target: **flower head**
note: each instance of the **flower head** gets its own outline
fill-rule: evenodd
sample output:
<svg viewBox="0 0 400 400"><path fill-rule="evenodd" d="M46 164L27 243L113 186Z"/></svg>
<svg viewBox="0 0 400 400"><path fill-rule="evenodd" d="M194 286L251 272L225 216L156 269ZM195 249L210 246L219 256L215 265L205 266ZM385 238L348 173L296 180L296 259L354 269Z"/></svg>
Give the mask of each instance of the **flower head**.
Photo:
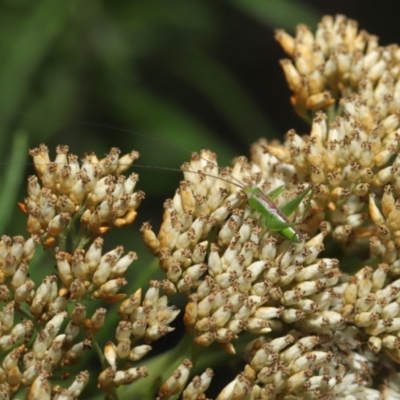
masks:
<svg viewBox="0 0 400 400"><path fill-rule="evenodd" d="M57 146L57 158L51 163L48 153L48 149L44 144L30 151L38 177L33 176L28 179L28 197L22 207L23 211L28 215L28 232L39 234L47 233L53 238L69 228L71 221L79 218L82 228L95 235L101 235L113 226L121 227L132 223L137 214L136 210L144 196L143 192L133 192L138 178L135 173L126 178L122 173L128 169L138 157L138 153L134 151L120 158L118 149L113 148L105 158L99 160L94 154L87 155L82 161L82 165L78 164L77 156L68 153L68 146Z"/></svg>

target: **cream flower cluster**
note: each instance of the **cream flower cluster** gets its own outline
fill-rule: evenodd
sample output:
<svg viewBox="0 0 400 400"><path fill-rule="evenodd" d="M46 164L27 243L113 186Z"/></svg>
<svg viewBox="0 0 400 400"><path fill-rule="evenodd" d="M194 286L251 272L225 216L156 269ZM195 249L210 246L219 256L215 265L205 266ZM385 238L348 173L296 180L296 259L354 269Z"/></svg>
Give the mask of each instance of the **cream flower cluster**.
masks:
<svg viewBox="0 0 400 400"><path fill-rule="evenodd" d="M243 370L220 394L216 399L279 399L330 398L369 399L392 398L400 393L397 372L400 359L400 289L398 277L400 272L400 209L398 197L400 193L399 157L400 143L400 51L397 45L380 47L376 37L358 29L357 23L342 16L325 16L314 34L303 25L299 26L295 38L280 30L275 36L291 59L281 62L292 94L291 102L297 112L312 123L310 134L302 137L291 129L283 143L261 140L252 146L252 164L238 157L232 169L219 169L212 153L204 151L183 167L185 178L173 199L166 201L163 223L157 236L147 224L142 231L147 247L158 256L171 293L180 292L188 297L184 320L197 345L208 346L216 341L227 353L235 353L234 341L245 331L258 336L247 347L245 358L247 363ZM292 218L303 238L300 244L289 243L263 225L262 220L248 205L242 188L258 186L265 194L283 184L286 189L275 201L277 206L300 195L309 186L312 190L311 197L304 199ZM321 254L325 247L338 250L339 261ZM347 261L343 256L347 251L352 257Z"/></svg>
<svg viewBox="0 0 400 400"><path fill-rule="evenodd" d="M309 116L309 109L315 112L310 135L301 137L293 131L289 132L282 147L260 142L261 148L280 160L293 166L301 178L313 183L314 197L314 214L320 216L319 220L329 220L333 225L333 237L342 243L359 242L371 237L371 250L376 255L380 246L382 261L392 265L400 256L396 250L400 233L398 222L398 205L395 198L400 194L399 156L400 144L400 122L398 110L400 103L400 51L397 44L379 48L377 38L357 29L357 23L342 16L328 17L323 18L314 36L305 26L300 26L294 39L282 31L277 32L277 39L293 60L286 60L284 70L290 86L294 93L295 103L299 105L298 112L305 117ZM312 97L321 95L324 90L332 95L333 102L308 107ZM317 91L312 83L317 73L321 73ZM387 257L382 247L391 249L391 256ZM258 158L262 158L262 150L254 148ZM327 114L317 111L328 107ZM297 86L291 81L303 82Z"/></svg>
<svg viewBox="0 0 400 400"><path fill-rule="evenodd" d="M65 307L60 306L57 290L57 280L54 275L45 277L40 285L35 289L35 283L29 275L29 262L33 257L40 238L34 235L26 241L19 236L12 239L4 235L0 240L1 299L4 305L0 314L0 324L1 328L0 347L3 356L0 371L1 382L0 391L3 397L7 398L22 386L29 387L29 398L39 398L38 395L51 392L51 386L47 378L60 366L79 356L87 345L87 341L73 343L69 327L65 328L64 333L60 333L60 328L67 315L65 308L66 302L61 301ZM67 388L62 391L64 395L73 396L79 396L87 383L89 375L87 371L81 371ZM38 315L41 319L38 324L34 323L33 315ZM31 336L35 338L28 347ZM55 396L59 399L64 398Z"/></svg>
<svg viewBox="0 0 400 400"><path fill-rule="evenodd" d="M0 346L3 356L0 372L0 390L5 396L23 387L29 387L29 398L49 398L51 391L56 392L55 399L77 398L89 381L89 371L81 371L67 388L52 388L49 379L60 370L78 362L91 348L94 335L105 328L107 310L99 307L89 316L85 303L90 294L107 302L119 302L127 296L117 291L126 282L123 276L136 255L132 252L123 257L121 246L102 255L103 238L97 238L87 252L77 250L71 258L64 252L57 253L57 274L46 276L38 287L29 273L29 262L33 257L40 238L34 235L26 241L21 237L10 238L3 236L0 242L0 269L1 273L0 296L5 305L0 313L0 323L1 329ZM115 333L116 342L109 341L104 348L105 366L98 379L100 388L107 389L132 382L148 375L145 367L126 367L127 361L138 361L151 350L151 343L174 329L168 326L180 312L168 306L166 296L159 296L159 285L154 281L142 300L140 289L122 302L119 307L120 322ZM28 345L30 336L36 338Z"/></svg>
<svg viewBox="0 0 400 400"><path fill-rule="evenodd" d="M108 252L102 255L103 245L103 239L98 237L92 244L87 251L77 248L71 256L68 252L60 251L56 251L55 255L58 275L65 289L72 300L76 300L88 296L93 296L97 298L101 298L110 302L114 302L115 297L119 298L118 291L128 282L123 278L126 272L133 261L137 259L136 253L130 252L123 256L123 247L119 246Z"/></svg>
<svg viewBox="0 0 400 400"><path fill-rule="evenodd" d="M291 101L296 111L303 116L309 111L314 111L327 108L341 99L348 97L353 92L357 92L362 88L365 93L373 94L373 105L394 110L400 106L398 98L400 87L398 82L400 53L399 47L395 45L380 48L377 37L363 30L359 31L357 22L341 15L335 17L325 16L319 24L317 30L314 35L305 25L298 25L295 38L291 36L281 29L276 32L276 38L284 50L293 59L280 61L289 87L293 92ZM380 100L384 100L384 104L379 104ZM393 92L395 98L390 98ZM388 93L388 86L392 88Z"/></svg>
<svg viewBox="0 0 400 400"><path fill-rule="evenodd" d="M287 335L273 339L264 336L254 340L247 345L245 352L247 364L242 374L238 375L220 394L217 399L221 400L238 395L244 398L272 399L289 398L297 399L312 398L346 398L377 398L378 392L365 387L371 382L371 368L373 357L369 354L359 354L352 349L355 333L351 329L347 329L338 334L334 334L332 330L327 330L325 334L316 335L306 335L304 331L290 330ZM366 368L359 368L363 363Z"/></svg>
<svg viewBox="0 0 400 400"><path fill-rule="evenodd" d="M139 155L135 152L120 158L118 149L112 149L107 157L99 161L94 154L86 157L80 167L74 155L67 156L67 146L58 146L56 161L50 162L46 146L42 145L31 151L38 176L31 176L28 181L28 197L21 208L28 216L28 230L33 234L26 240L20 236L13 238L2 236L0 242L0 295L3 305L0 315L0 349L3 355L0 370L0 392L2 398L10 398L14 392L28 387L28 399L67 399L78 398L90 380L89 371L81 370L65 388L53 383L66 368L88 356L92 348L96 349L101 361L101 373L96 377L99 388L109 391L147 376L147 367L131 366L151 351L150 343L173 330L169 325L180 311L168 306L166 296L159 296L160 284L154 280L142 299L141 288L129 297L120 290L127 284L126 273L137 256L132 250L125 255L122 245L105 252L103 238L99 236L113 226L119 227L132 223L143 194L133 191L138 177L134 173L126 179L122 174ZM29 264L39 243L45 244L45 248L53 255L56 266L54 274L45 276L39 283L30 269ZM87 304L99 299L105 304L119 303L118 313L120 321L115 331L115 341L110 336L102 351L96 335L107 328L107 309L103 307L91 308Z"/></svg>
<svg viewBox="0 0 400 400"><path fill-rule="evenodd" d="M30 151L41 184L36 176L30 177L28 181L28 197L21 208L28 214L28 233L41 234L46 233L52 237L56 236L70 228L70 223L79 217L81 229L86 228L89 232L99 235L104 233L112 226L120 227L131 224L137 215L136 210L144 196L143 192L133 192L139 176L132 174L126 178L122 173L128 169L138 157L138 153L134 151L119 158L119 150L115 148L111 149L110 154L104 158L99 160L94 154L87 155L80 166L75 155L68 154L68 146L57 146L57 155L54 161L50 161L48 149L44 144Z"/></svg>
<svg viewBox="0 0 400 400"><path fill-rule="evenodd" d="M298 321L316 328L324 326L333 329L345 323L340 314L328 311L335 295L327 290L326 295L321 297L321 292L337 284L341 274L337 260L317 257L323 249L324 232L307 241L289 246L276 235L262 230L259 219L247 205L241 189L235 182L248 182L261 187L266 186L256 165L250 165L239 159L229 175L225 169L220 175L213 155L204 151L201 156L195 155L189 164L184 167L186 179L173 199L166 202L163 224L157 237L145 226L144 237L148 244L160 256L160 266L164 270L169 281L175 284L176 290L189 296L184 319L185 323L194 332L196 344L207 346L216 340L229 352L234 353L232 341L243 331L259 334L269 332L280 327L279 319L285 323L294 323ZM271 189L282 181L276 178L276 182L270 181ZM206 239L212 230L215 238L212 242ZM303 204L297 212L301 218L305 208ZM293 186L292 196L296 195L297 187ZM290 190L282 197L290 197Z"/></svg>

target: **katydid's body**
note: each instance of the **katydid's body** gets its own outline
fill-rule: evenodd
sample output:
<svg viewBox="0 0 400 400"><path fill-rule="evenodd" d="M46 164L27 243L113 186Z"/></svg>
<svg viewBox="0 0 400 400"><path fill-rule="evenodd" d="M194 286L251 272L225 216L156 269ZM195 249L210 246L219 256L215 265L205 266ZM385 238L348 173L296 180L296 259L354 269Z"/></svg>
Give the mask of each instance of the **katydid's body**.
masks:
<svg viewBox="0 0 400 400"><path fill-rule="evenodd" d="M258 188L245 188L243 189L246 195L247 195L249 207L261 216L261 221L264 228L278 233L285 238L293 242L298 243L301 241L301 237L294 227L296 224L291 223L288 218L295 210L303 199L312 190L309 188L302 192L300 196L286 203L279 208L271 200L275 198L283 191L284 187L280 186L267 196Z"/></svg>

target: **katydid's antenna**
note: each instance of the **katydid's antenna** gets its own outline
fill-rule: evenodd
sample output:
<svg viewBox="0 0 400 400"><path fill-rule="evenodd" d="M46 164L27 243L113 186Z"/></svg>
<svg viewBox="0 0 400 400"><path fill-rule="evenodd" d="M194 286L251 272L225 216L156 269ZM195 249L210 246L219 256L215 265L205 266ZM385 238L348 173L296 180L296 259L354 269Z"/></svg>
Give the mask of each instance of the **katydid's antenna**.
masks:
<svg viewBox="0 0 400 400"><path fill-rule="evenodd" d="M223 177L215 175L201 171L195 171L188 169L181 169L169 167L157 166L138 164L130 164L130 167L134 168L136 167L146 169L153 169L170 171L179 172L185 172L192 173L204 176L206 176L221 180L234 185L242 189L244 188L244 186ZM25 165L38 166L49 165L54 164L54 162L44 163L35 163L32 162L28 163L0 163L0 165ZM93 165L103 165L103 163L90 163ZM218 167L220 171L223 168ZM66 162L65 165L69 165ZM122 163L118 165L123 165ZM235 178L237 180L240 182L239 180ZM65 163L60 163L63 164Z"/></svg>
<svg viewBox="0 0 400 400"><path fill-rule="evenodd" d="M109 129L113 131L132 134L136 135L153 140L162 144L170 146L188 154L193 154L193 152L189 150L184 147L157 136L132 130L133 129L124 128L106 124L98 123L90 121L74 120L65 121L66 124L74 124L78 125L95 127L100 128L105 128ZM197 153L199 158L205 161L214 164L219 170L223 169L217 165L215 161L210 160L204 157ZM237 186L244 187L241 181L232 175L231 178L237 182ZM8 165L11 163L0 163L0 165ZM23 113L19 113L25 116L27 115ZM34 118L36 117L29 116L29 118ZM160 169L165 169L161 167L157 167ZM30 165L28 162L26 165Z"/></svg>

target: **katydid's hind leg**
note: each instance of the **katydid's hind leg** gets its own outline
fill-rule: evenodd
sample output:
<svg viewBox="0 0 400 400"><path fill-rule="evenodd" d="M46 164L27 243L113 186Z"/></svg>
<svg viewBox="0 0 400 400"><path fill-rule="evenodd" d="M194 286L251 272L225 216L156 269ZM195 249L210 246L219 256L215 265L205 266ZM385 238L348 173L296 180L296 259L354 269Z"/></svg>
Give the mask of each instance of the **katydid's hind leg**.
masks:
<svg viewBox="0 0 400 400"><path fill-rule="evenodd" d="M311 192L311 188L308 188L302 192L299 196L294 199L287 202L286 203L279 207L280 211L284 213L287 217L291 215L298 207L303 199ZM307 203L307 210L308 208L311 200L311 196Z"/></svg>
<svg viewBox="0 0 400 400"><path fill-rule="evenodd" d="M293 227L297 225L298 224L290 222L276 221L272 220L266 221L263 217L262 220L264 222L265 226L265 228L272 232L278 232L284 230L282 229Z"/></svg>
<svg viewBox="0 0 400 400"><path fill-rule="evenodd" d="M280 220L262 218L263 223L262 225L264 230L268 230L270 232L276 232L286 239L292 242L299 243L300 239L297 232L297 231L292 227L296 225L295 223L287 222Z"/></svg>
<svg viewBox="0 0 400 400"><path fill-rule="evenodd" d="M280 220L276 220L266 219L261 213L255 212L250 214L250 218L258 219L260 223L263 230L263 231L278 232L283 230L284 229L292 227L298 224L290 222L285 222Z"/></svg>
<svg viewBox="0 0 400 400"><path fill-rule="evenodd" d="M257 212L255 212L250 215L251 217L258 220L260 224L262 229L264 232L269 231L273 232L281 230L280 229L278 226L276 226L272 227L275 229L270 228L270 221L266 220L266 218L261 214ZM280 225L281 227L283 226L281 225Z"/></svg>

